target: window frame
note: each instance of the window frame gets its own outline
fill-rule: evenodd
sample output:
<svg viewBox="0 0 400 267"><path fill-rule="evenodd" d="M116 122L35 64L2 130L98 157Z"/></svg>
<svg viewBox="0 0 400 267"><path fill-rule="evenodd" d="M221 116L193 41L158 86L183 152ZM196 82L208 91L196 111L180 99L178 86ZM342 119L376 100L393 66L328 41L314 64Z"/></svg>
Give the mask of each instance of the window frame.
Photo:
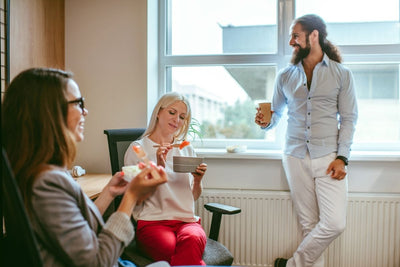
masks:
<svg viewBox="0 0 400 267"><path fill-rule="evenodd" d="M157 57L158 66L157 71L157 99L165 93L171 90L172 85L170 68L177 67L193 66L198 67L210 66L269 65L276 63L277 70L284 68L290 62L292 50L288 43L289 31L290 26L295 16L295 0L277 0L277 11L278 17L277 21L278 43L276 53L263 54L219 54L197 55L169 55L168 50L171 45L167 43L168 37L168 29L171 29L171 21L168 20L168 14L170 7L168 0L157 0L158 4L158 13L157 24L158 28ZM386 45L338 45L342 55L345 65L374 63L381 64L400 64L400 44L390 44ZM400 152L400 142L386 144L378 143L374 143L366 147L362 144L354 143L352 147L354 151L387 151L391 153L394 151ZM244 145L253 143L260 144L265 143L261 146L257 145L261 150L280 150L279 146L282 145L282 140L276 140L275 144L267 143L263 140L255 141L251 140L225 139L225 145L240 144ZM225 149L219 145L215 144L222 141L206 141L205 149ZM155 106L150 104L155 102L155 99L149 100L149 106ZM194 144L200 145L200 142Z"/></svg>

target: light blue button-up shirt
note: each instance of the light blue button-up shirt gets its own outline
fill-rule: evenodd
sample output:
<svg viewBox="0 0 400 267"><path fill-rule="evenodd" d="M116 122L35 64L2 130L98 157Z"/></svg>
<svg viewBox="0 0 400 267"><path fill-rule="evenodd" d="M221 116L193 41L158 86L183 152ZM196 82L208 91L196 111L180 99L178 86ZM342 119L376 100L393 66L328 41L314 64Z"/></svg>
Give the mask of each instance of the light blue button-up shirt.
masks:
<svg viewBox="0 0 400 267"><path fill-rule="evenodd" d="M273 113L270 125L264 129L271 129L278 123L286 106L288 111L288 123L284 153L299 158L304 158L308 149L311 158L318 158L334 152L342 156L349 157L352 142L358 115L356 97L352 73L348 68L332 60L325 54L322 61L317 64L314 68L310 91L307 87L307 78L302 64L290 65L279 72L276 79L272 104Z"/></svg>

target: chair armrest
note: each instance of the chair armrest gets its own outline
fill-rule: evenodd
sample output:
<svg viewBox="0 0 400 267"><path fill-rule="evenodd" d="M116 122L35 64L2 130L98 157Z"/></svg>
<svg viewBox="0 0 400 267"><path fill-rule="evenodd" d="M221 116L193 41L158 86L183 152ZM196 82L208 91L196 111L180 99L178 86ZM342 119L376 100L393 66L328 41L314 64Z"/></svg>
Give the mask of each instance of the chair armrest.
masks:
<svg viewBox="0 0 400 267"><path fill-rule="evenodd" d="M227 214L229 215L236 214L241 212L241 209L236 207L231 206L217 203L208 203L203 206L207 209L207 210L213 213L215 212L223 214Z"/></svg>
<svg viewBox="0 0 400 267"><path fill-rule="evenodd" d="M217 203L208 203L203 206L207 209L207 210L213 213L212 218L211 226L209 236L209 238L214 240L217 241L218 239L220 228L222 216L224 214L230 215L240 213L242 209L235 207L231 206Z"/></svg>

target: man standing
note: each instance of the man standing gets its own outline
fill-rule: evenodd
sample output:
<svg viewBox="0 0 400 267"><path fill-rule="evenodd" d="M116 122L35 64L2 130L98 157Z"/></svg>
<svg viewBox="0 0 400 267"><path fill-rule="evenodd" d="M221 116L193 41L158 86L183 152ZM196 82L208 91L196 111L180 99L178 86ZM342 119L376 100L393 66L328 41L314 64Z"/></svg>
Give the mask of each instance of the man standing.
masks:
<svg viewBox="0 0 400 267"><path fill-rule="evenodd" d="M289 43L293 48L293 56L290 65L279 72L276 79L272 104L273 113L270 123L262 123L262 116L259 107L254 121L263 129L272 129L278 122L286 106L288 110L288 124L284 152L282 159L293 202L303 234L303 240L291 258L287 259L279 258L275 260L274 267L289 266L323 266L323 253L330 243L344 231L346 223L347 191L346 169L358 114L353 77L349 69L342 65L339 51L327 38L326 24L321 18L315 15L305 15L295 20L291 27L291 38Z"/></svg>

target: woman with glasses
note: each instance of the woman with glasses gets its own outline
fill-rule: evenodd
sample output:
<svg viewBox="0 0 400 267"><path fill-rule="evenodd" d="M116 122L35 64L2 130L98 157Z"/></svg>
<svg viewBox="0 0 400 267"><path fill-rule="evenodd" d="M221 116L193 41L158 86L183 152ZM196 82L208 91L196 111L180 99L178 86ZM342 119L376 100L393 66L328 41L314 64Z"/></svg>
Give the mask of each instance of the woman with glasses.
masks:
<svg viewBox="0 0 400 267"><path fill-rule="evenodd" d="M133 264L119 259L124 249L134 237L134 230L130 218L136 203L143 201L159 185L167 181L163 167L145 167L129 184L123 178L123 173L119 172L114 175L94 203L85 194L67 171L75 159L76 143L83 140L85 118L88 113L78 86L70 73L54 69L34 68L22 72L12 81L5 94L2 106L2 142L7 153L33 227L39 243L41 255L45 266L119 266L123 265L134 266ZM119 207L104 224L102 216L115 197L125 193ZM159 178L152 177L150 172L155 169L159 174Z"/></svg>

